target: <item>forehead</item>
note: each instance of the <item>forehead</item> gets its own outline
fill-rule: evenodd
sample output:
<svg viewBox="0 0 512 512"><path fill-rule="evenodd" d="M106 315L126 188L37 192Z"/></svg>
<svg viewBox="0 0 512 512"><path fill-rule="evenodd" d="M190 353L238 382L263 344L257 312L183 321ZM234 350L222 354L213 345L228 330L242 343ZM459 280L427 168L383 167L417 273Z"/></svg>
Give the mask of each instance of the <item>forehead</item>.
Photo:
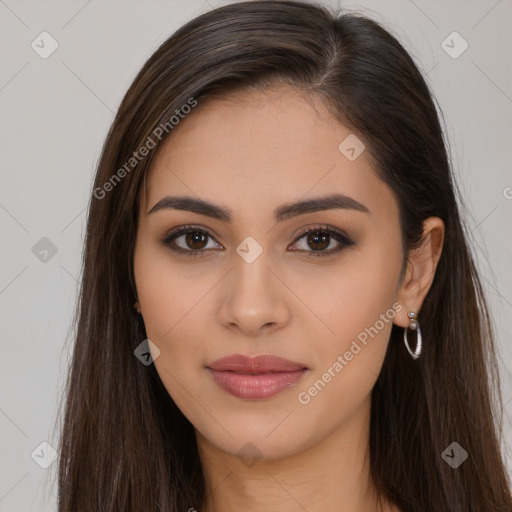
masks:
<svg viewBox="0 0 512 512"><path fill-rule="evenodd" d="M247 212L261 209L263 204L277 204L305 197L337 192L349 195L362 202L386 208L386 202L393 198L387 187L377 176L369 153L365 151L352 162L339 149L340 144L354 133L333 117L319 99L283 85L267 92L241 91L203 101L176 126L169 137L158 150L146 180L146 211L165 194L194 195L226 204L235 211L241 206Z"/></svg>
<svg viewBox="0 0 512 512"><path fill-rule="evenodd" d="M281 151L284 156L321 150L317 136L325 136L325 129L329 127L332 131L340 124L332 118L318 98L299 91L288 86L277 86L268 91L242 90L204 100L176 127L164 145L163 151L167 150L175 154L195 148L199 148L203 151L218 151L226 148L233 154L237 148L232 142L244 142L243 146L238 148L244 155L256 157L259 153L259 147L264 144L268 148L275 148L274 152Z"/></svg>

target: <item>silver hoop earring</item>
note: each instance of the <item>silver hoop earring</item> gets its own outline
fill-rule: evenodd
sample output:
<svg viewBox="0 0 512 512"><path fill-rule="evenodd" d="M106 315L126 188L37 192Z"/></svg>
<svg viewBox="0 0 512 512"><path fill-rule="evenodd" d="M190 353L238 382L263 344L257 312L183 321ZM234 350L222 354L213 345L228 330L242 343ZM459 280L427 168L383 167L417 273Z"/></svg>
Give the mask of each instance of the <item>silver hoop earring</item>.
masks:
<svg viewBox="0 0 512 512"><path fill-rule="evenodd" d="M417 318L417 314L413 312L408 312L408 317L411 319L409 329L417 331L417 339L416 346L414 351L412 351L409 345L407 334L407 328L404 328L404 343L409 353L414 360L418 359L421 353L422 347L422 341L421 332Z"/></svg>

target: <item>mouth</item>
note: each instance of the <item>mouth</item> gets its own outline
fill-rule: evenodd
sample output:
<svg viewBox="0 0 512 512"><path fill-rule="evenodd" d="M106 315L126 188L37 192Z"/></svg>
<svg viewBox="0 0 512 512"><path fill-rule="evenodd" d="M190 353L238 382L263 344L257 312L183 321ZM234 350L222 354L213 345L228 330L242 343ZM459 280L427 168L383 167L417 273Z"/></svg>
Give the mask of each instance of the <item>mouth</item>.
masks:
<svg viewBox="0 0 512 512"><path fill-rule="evenodd" d="M268 354L250 357L236 354L218 360L208 365L207 368L214 381L220 388L234 396L245 399L261 399L273 396L295 385L309 369L304 364L295 362Z"/></svg>

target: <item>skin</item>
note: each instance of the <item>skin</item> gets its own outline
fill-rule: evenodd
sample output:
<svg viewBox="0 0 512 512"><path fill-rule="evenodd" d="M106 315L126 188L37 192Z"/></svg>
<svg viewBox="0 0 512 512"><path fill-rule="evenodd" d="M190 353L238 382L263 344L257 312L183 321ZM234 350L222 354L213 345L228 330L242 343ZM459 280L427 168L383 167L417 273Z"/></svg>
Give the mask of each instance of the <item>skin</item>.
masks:
<svg viewBox="0 0 512 512"><path fill-rule="evenodd" d="M409 326L408 311L419 312L432 282L442 249L444 223L436 217L425 220L423 246L410 253L406 274L401 282L402 251L397 202L392 190L377 177L368 150L350 162L337 147L352 132L329 115L320 101L283 85L266 92L246 91L208 100L198 105L157 152L140 197L140 216L135 250L134 267L138 298L135 307L142 313L148 337L161 351L154 364L168 392L193 425L207 485L207 501L200 512L252 510L356 512L399 509L384 500L380 509L369 471L368 454L371 393L383 362L393 322L402 327ZM295 386L264 400L246 400L232 396L218 387L205 367L215 359L232 354L273 354L304 364L310 369ZM308 390L350 347L358 334L374 324L396 301L403 307L307 405L299 402L297 393ZM354 210L334 209L306 213L275 223L273 209L286 203L332 194L343 193L366 205L372 214ZM231 223L183 210L167 209L146 213L165 195L197 197L231 209L233 218ZM305 228L326 224L345 232L355 244L327 257L307 257L318 248L305 237L296 240ZM174 253L160 241L173 229L186 224L213 233L202 245L203 257ZM257 241L263 252L254 262L248 264L235 250L248 235ZM254 455L251 465L237 454L243 447ZM184 235L173 241L185 250L191 250ZM332 237L326 252L340 245Z"/></svg>

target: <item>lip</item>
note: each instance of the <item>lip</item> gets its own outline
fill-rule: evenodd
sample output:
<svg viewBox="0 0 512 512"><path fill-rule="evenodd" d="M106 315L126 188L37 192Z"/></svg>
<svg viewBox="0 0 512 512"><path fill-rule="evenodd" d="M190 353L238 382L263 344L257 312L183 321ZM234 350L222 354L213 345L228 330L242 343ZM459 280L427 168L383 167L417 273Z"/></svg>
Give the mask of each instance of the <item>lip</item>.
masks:
<svg viewBox="0 0 512 512"><path fill-rule="evenodd" d="M271 397L293 386L308 370L307 366L301 363L295 362L272 355L266 354L250 357L239 354L235 354L220 359L206 366L215 382L225 391L239 398L252 399L259 399Z"/></svg>
<svg viewBox="0 0 512 512"><path fill-rule="evenodd" d="M295 362L270 354L263 354L249 357L241 354L235 354L219 359L207 365L208 368L219 371L230 371L244 373L249 373L258 374L270 372L289 372L308 368L305 364Z"/></svg>

